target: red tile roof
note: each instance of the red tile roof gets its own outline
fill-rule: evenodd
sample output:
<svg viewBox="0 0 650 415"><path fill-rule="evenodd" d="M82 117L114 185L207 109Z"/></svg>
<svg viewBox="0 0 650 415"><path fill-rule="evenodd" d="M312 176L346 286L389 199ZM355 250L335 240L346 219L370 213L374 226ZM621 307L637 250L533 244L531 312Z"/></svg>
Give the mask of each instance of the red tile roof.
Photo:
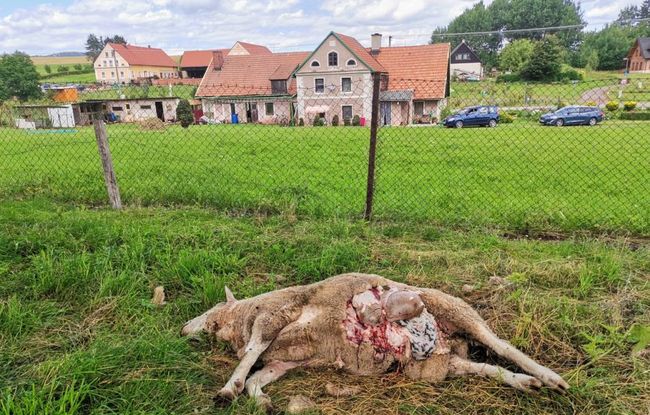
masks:
<svg viewBox="0 0 650 415"><path fill-rule="evenodd" d="M238 43L252 55L257 54L272 54L272 53L266 46L249 43L248 43L240 41L236 42Z"/></svg>
<svg viewBox="0 0 650 415"><path fill-rule="evenodd" d="M215 70L214 65L210 65L196 93L197 97L237 96L256 95L271 95L271 79L288 79L297 66L307 58L310 52L290 52L288 53L276 53L257 55L235 55L225 56L221 70ZM288 94L294 94L296 90L295 79L289 79Z"/></svg>
<svg viewBox="0 0 650 415"><path fill-rule="evenodd" d="M353 37L338 33L334 33L355 55L369 66L373 72L386 72L386 70L381 63L376 60L376 58L371 55L368 49L367 49L360 44L358 40Z"/></svg>
<svg viewBox="0 0 650 415"><path fill-rule="evenodd" d="M213 57L213 52L220 52L224 54L228 53L229 49L218 49L214 50L201 50L185 51L182 56L180 63L181 68L202 67L207 67L210 63Z"/></svg>
<svg viewBox="0 0 650 415"><path fill-rule="evenodd" d="M381 48L378 54L373 55L388 73L389 77L388 90L394 91L399 90L414 90L414 99L440 99L445 97L450 53L450 47L448 43L429 45Z"/></svg>
<svg viewBox="0 0 650 415"><path fill-rule="evenodd" d="M150 66L161 67L177 67L177 63L161 49L156 48L117 44L113 43L108 44L130 65Z"/></svg>

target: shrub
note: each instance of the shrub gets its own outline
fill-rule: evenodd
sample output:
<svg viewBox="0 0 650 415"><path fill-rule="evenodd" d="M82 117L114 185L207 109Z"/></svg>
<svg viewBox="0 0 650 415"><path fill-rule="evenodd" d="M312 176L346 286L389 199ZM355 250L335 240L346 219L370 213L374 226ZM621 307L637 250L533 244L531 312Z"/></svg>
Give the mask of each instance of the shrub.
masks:
<svg viewBox="0 0 650 415"><path fill-rule="evenodd" d="M637 102L633 101L627 101L623 103L623 109L626 111L631 111L635 109L637 105Z"/></svg>
<svg viewBox="0 0 650 415"><path fill-rule="evenodd" d="M584 104L587 106L595 107L599 105L595 102L593 101L589 101Z"/></svg>
<svg viewBox="0 0 650 415"><path fill-rule="evenodd" d="M301 118L299 118L298 126L304 126L305 124L304 120L301 116Z"/></svg>
<svg viewBox="0 0 650 415"><path fill-rule="evenodd" d="M325 119L319 116L315 116L312 122L312 124L314 127L318 127L326 125L325 124Z"/></svg>
<svg viewBox="0 0 650 415"><path fill-rule="evenodd" d="M558 77L559 80L562 81L566 80L570 81L574 81L583 80L583 75L579 72L576 70L571 68L561 72Z"/></svg>
<svg viewBox="0 0 650 415"><path fill-rule="evenodd" d="M505 124L509 124L514 122L515 117L511 114L505 112L499 114L499 122Z"/></svg>
<svg viewBox="0 0 650 415"><path fill-rule="evenodd" d="M500 75L496 78L496 82L499 83L516 82L521 81L521 77L518 73L515 73L511 74L506 74Z"/></svg>
<svg viewBox="0 0 650 415"><path fill-rule="evenodd" d="M611 101L606 104L606 108L607 110L612 112L618 110L620 105L618 101Z"/></svg>
<svg viewBox="0 0 650 415"><path fill-rule="evenodd" d="M355 126L360 126L360 117L358 115L354 115L354 117L352 119L352 125Z"/></svg>
<svg viewBox="0 0 650 415"><path fill-rule="evenodd" d="M334 126L338 126L339 124L339 117L338 115L334 115L332 119L331 125Z"/></svg>
<svg viewBox="0 0 650 415"><path fill-rule="evenodd" d="M628 112L624 112L620 114L620 119L623 120L633 120L646 121L650 121L650 111L641 112L639 111L630 111Z"/></svg>
<svg viewBox="0 0 650 415"><path fill-rule="evenodd" d="M52 69L50 65L46 64L44 67L44 69L47 74L51 74L52 73Z"/></svg>
<svg viewBox="0 0 650 415"><path fill-rule="evenodd" d="M344 118L343 121L344 126L350 126L351 124L351 119L349 118Z"/></svg>
<svg viewBox="0 0 650 415"><path fill-rule="evenodd" d="M176 118L180 123L183 128L188 128L194 121L194 116L190 105L187 99L181 99L176 109Z"/></svg>
<svg viewBox="0 0 650 415"><path fill-rule="evenodd" d="M77 71L79 71L83 70L83 68L82 64L76 64L72 67Z"/></svg>
<svg viewBox="0 0 650 415"><path fill-rule="evenodd" d="M57 72L61 73L68 72L69 72L70 69L69 68L67 65L60 65L59 67L58 65Z"/></svg>

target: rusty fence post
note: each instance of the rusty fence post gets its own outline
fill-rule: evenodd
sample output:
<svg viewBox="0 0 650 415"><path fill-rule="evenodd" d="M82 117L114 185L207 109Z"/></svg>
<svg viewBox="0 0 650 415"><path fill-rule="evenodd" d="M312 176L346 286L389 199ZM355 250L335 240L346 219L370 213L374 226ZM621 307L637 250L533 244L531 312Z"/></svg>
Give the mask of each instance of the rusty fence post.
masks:
<svg viewBox="0 0 650 415"><path fill-rule="evenodd" d="M370 137L369 149L368 168L367 180L366 199L364 215L364 220L370 220L372 216L375 180L375 170L376 154L377 136L379 121L379 97L381 74L379 73L373 73L373 89L371 114Z"/></svg>
<svg viewBox="0 0 650 415"><path fill-rule="evenodd" d="M102 164L104 175L104 180L106 185L110 203L113 209L122 209L122 204L120 194L115 174L108 140L108 136L105 124L103 120L94 120L93 122L97 145Z"/></svg>

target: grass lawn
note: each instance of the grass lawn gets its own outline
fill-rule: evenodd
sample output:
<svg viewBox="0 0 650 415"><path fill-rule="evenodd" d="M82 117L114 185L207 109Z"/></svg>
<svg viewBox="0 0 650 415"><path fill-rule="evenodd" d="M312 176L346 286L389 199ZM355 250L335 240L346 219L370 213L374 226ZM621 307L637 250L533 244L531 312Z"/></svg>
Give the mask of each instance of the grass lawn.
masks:
<svg viewBox="0 0 650 415"><path fill-rule="evenodd" d="M518 230L590 230L650 234L650 142L649 123L608 121L596 127L541 127L533 121L520 121L493 129L457 129L402 127L382 128L379 133L375 211L379 217L426 220L454 226L495 225ZM251 125L191 126L187 131L175 125L164 131L141 131L137 125L108 125L114 164L123 200L131 206L157 204L190 204L246 211L282 212L290 209L300 215L358 217L364 209L369 129L345 127L286 127ZM85 126L73 134L0 130L0 193L18 195L46 195L57 200L106 205L106 197L93 131Z"/></svg>
<svg viewBox="0 0 650 415"><path fill-rule="evenodd" d="M372 272L416 285L440 288L464 298L480 312L497 334L563 375L572 387L564 396L544 391L534 395L523 394L494 381L473 377L451 379L434 386L413 382L394 374L380 378L359 378L332 371L297 370L266 389L281 411L291 395L305 394L315 401L324 414L510 414L515 413L648 414L650 390L648 355L635 354L647 344L650 327L650 255L648 240L623 238L512 239L495 230L457 231L423 222L376 222L372 225L345 219L300 219L288 210L279 215L229 216L216 210L193 208L129 208L121 212L82 208L38 198L24 201L3 198L0 203L0 414L248 414L256 411L244 397L229 407L216 407L211 399L236 366L236 357L223 345L205 337L195 342L178 336L182 323L221 300L226 283L241 298L285 286L313 282L346 271ZM327 381L363 387L359 396L334 399L323 393ZM168 304L160 309L149 304L154 286L164 285ZM472 351L474 359L504 364L478 347ZM491 276L503 277L512 285L496 287L487 283ZM464 283L476 286L471 294L461 294Z"/></svg>

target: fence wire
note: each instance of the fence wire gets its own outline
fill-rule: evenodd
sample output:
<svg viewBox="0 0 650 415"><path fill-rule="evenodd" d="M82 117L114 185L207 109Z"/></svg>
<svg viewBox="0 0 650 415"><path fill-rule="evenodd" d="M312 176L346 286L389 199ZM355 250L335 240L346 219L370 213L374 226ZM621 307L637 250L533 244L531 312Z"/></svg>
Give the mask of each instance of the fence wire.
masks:
<svg viewBox="0 0 650 415"><path fill-rule="evenodd" d="M106 205L107 199L92 121L100 119L106 123L115 173L125 205L172 204L197 204L224 208L325 216L361 216L365 208L373 102L372 78L338 77L258 86L226 85L76 85L72 104L53 92L44 100L28 103L6 102L0 107L0 190L7 196L42 195L60 200ZM381 79L377 105L378 120L373 217L433 221L455 225L494 225L525 229L538 227L564 229L621 230L643 234L650 234L650 80L638 79L623 83L618 79L550 84L499 83L492 81L443 83L428 80ZM188 127L182 126L179 107L189 107Z"/></svg>

